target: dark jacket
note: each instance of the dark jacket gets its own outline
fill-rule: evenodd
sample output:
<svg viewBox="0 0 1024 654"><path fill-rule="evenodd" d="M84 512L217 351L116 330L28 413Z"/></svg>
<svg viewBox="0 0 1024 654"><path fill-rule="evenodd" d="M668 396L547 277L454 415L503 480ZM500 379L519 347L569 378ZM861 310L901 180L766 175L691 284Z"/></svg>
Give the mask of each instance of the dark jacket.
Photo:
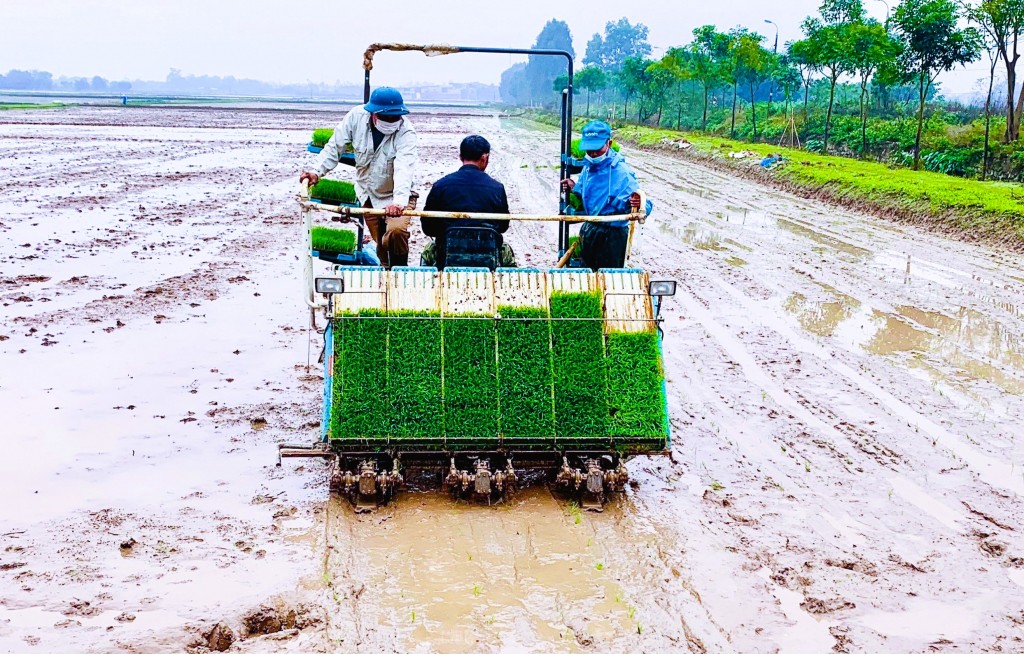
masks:
<svg viewBox="0 0 1024 654"><path fill-rule="evenodd" d="M457 171L442 178L436 182L428 193L423 210L475 213L510 213L505 187L472 164L465 164ZM508 230L509 220L484 221L468 219L421 218L421 226L426 235L434 238L441 237L449 226L489 226L502 233Z"/></svg>

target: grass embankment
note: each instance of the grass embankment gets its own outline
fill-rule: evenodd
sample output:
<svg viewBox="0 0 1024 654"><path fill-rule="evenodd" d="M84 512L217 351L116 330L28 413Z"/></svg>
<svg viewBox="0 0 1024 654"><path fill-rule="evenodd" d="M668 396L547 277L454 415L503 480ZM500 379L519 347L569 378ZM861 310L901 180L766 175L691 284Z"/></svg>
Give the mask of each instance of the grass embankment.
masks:
<svg viewBox="0 0 1024 654"><path fill-rule="evenodd" d="M1005 182L985 182L937 173L893 167L878 163L812 153L797 149L736 141L707 135L631 126L616 129L616 136L639 147L664 149L706 161L716 166L805 196L821 199L903 221L923 224L971 240L982 239L1024 250L1024 185ZM767 170L757 165L762 158L772 154L781 154L786 162ZM729 152L752 151L757 155L741 159L729 158ZM681 137L690 142L692 147L684 150L678 147Z"/></svg>
<svg viewBox="0 0 1024 654"><path fill-rule="evenodd" d="M6 103L0 102L0 111L9 110L23 110L46 109L58 108L66 106L62 103L47 103L43 104L35 103Z"/></svg>

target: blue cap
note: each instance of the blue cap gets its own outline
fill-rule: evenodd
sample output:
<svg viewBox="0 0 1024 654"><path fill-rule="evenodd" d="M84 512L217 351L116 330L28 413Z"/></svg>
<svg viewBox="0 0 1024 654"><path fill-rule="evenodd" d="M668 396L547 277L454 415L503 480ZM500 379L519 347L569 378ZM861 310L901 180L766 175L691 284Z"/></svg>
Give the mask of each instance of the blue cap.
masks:
<svg viewBox="0 0 1024 654"><path fill-rule="evenodd" d="M593 120L584 125L581 133L582 137L580 145L580 149L584 151L590 151L599 150L603 148L611 137L612 133L611 127L605 122L597 120Z"/></svg>
<svg viewBox="0 0 1024 654"><path fill-rule="evenodd" d="M387 115L391 116L408 114L410 112L405 105L401 94L398 90L390 87L379 87L371 93L369 102L364 105L364 109L369 113Z"/></svg>

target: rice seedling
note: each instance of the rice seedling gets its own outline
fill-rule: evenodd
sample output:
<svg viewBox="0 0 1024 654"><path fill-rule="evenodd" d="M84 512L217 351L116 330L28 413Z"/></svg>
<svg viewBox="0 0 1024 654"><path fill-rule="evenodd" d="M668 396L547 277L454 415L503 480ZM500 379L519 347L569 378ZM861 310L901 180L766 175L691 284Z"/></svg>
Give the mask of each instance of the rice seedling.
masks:
<svg viewBox="0 0 1024 654"><path fill-rule="evenodd" d="M387 412L381 410L382 391L387 388L387 366L388 322L383 311L364 310L359 313L340 316L334 323L334 349L335 357L332 392L332 413L329 433L331 438L381 438L387 436L390 428Z"/></svg>
<svg viewBox="0 0 1024 654"><path fill-rule="evenodd" d="M607 338L608 387L608 405L610 416L610 429L613 436L634 439L662 439L666 432L666 415L663 389L664 373L662 366L657 331L628 333L610 333Z"/></svg>
<svg viewBox="0 0 1024 654"><path fill-rule="evenodd" d="M334 130L329 128L319 128L313 130L312 139L312 145L315 147L324 147L333 135Z"/></svg>
<svg viewBox="0 0 1024 654"><path fill-rule="evenodd" d="M444 417L442 401L442 326L438 312L416 311L395 311L389 313L386 394L383 399L384 406L376 409L390 417L390 433L395 438L442 438L444 434Z"/></svg>
<svg viewBox="0 0 1024 654"><path fill-rule="evenodd" d="M588 293L553 292L550 299L556 426L556 433L559 438L578 439L606 438L608 434L607 373L604 350L602 297L599 291Z"/></svg>
<svg viewBox="0 0 1024 654"><path fill-rule="evenodd" d="M347 229L339 229L322 226L313 226L311 230L311 241L313 251L350 254L355 250L356 233Z"/></svg>
<svg viewBox="0 0 1024 654"><path fill-rule="evenodd" d="M497 308L501 317L496 326L498 349L498 363L497 368L501 434L506 438L525 438L546 439L554 437L554 418L552 388L552 365L550 343L550 325L546 309L527 307L501 306Z"/></svg>
<svg viewBox="0 0 1024 654"><path fill-rule="evenodd" d="M310 198L319 200L325 204L356 204L358 200L353 182L325 179L320 179L309 191Z"/></svg>
<svg viewBox="0 0 1024 654"><path fill-rule="evenodd" d="M442 320L443 337L444 407L446 435L451 438L477 438L494 439L498 434L498 387L494 318L480 315L475 317L464 316Z"/></svg>

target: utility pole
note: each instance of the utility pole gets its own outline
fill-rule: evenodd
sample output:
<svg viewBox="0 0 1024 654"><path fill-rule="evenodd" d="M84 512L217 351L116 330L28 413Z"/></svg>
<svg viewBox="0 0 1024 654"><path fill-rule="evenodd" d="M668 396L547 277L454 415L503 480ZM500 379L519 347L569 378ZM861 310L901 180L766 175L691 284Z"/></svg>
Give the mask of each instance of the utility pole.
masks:
<svg viewBox="0 0 1024 654"><path fill-rule="evenodd" d="M769 19L765 19L764 23L773 25L775 28L775 36L773 48L773 54L777 55L778 41L778 25ZM773 99L774 84L774 80L770 78L768 109L767 113L770 117L770 113Z"/></svg>
<svg viewBox="0 0 1024 654"><path fill-rule="evenodd" d="M888 26L890 18L890 8L887 1L885 0L878 0L878 1L883 3L886 7L886 14L885 25L887 29L889 27Z"/></svg>

